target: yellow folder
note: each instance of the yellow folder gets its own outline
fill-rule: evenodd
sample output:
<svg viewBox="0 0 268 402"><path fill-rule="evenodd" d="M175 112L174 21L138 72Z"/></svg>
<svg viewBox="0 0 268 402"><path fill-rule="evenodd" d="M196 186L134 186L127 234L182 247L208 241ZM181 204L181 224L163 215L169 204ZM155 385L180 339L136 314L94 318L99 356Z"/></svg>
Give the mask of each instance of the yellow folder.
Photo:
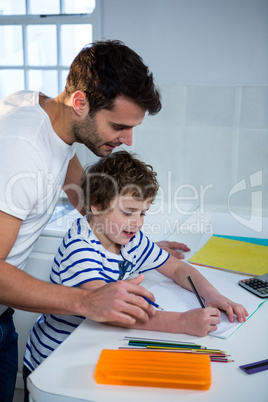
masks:
<svg viewBox="0 0 268 402"><path fill-rule="evenodd" d="M239 273L256 276L262 275L268 272L268 247L261 245L231 239L212 236L204 246L193 256L189 260L190 263L204 266L226 270L230 270Z"/></svg>
<svg viewBox="0 0 268 402"><path fill-rule="evenodd" d="M210 357L207 355L198 355L186 353L172 353L159 351L125 350L114 350L104 349L101 353L95 371L95 379L98 384L124 385L137 386L196 389L203 390L209 390L211 383L211 368Z"/></svg>

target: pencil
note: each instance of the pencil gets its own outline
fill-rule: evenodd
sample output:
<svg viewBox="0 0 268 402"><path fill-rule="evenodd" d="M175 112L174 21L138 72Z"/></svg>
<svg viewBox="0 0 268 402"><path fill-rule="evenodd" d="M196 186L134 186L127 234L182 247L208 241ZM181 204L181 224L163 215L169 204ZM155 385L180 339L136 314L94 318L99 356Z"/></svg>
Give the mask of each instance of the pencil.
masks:
<svg viewBox="0 0 268 402"><path fill-rule="evenodd" d="M134 339L125 337L125 339L127 339L129 343L130 344L146 346L150 346L150 345L154 346L169 347L180 347L191 348L206 349L206 347L193 343L177 342L173 341L173 342L161 340L157 341L152 341L144 339L145 340Z"/></svg>
<svg viewBox="0 0 268 402"><path fill-rule="evenodd" d="M207 349L191 348L187 348L179 346L180 347L165 347L149 345L145 347L148 349L152 349L171 350L180 350L193 352L201 354L214 354L215 356L219 354L225 354L225 351L218 350L214 349Z"/></svg>
<svg viewBox="0 0 268 402"><path fill-rule="evenodd" d="M205 308L205 306L196 288L195 287L195 286L190 276L191 275L187 275L187 278L192 288L192 289L196 296L202 308Z"/></svg>
<svg viewBox="0 0 268 402"><path fill-rule="evenodd" d="M118 347L118 349L136 350L140 350L144 352L156 352L161 353L159 352L170 353L178 353L199 354L195 352L197 351L192 350L188 350L170 349L155 349L147 348L127 347ZM228 359L229 354L216 354L204 353L204 354L209 356L211 362L221 362L223 363L234 362L234 360Z"/></svg>
<svg viewBox="0 0 268 402"><path fill-rule="evenodd" d="M157 308L158 309L163 310L165 310L161 307L156 303L147 298L148 297L143 296L144 299L150 304Z"/></svg>

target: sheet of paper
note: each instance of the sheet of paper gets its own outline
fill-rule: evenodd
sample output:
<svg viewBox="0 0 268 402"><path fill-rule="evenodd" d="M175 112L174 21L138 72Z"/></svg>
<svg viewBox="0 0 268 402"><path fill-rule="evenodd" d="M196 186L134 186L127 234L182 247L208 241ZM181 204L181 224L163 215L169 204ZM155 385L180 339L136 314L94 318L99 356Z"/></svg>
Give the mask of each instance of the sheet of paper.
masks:
<svg viewBox="0 0 268 402"><path fill-rule="evenodd" d="M200 305L194 293L191 292L177 285L171 280L167 279L154 286L150 287L150 291L154 294L157 304L162 307L166 311L183 312L200 307ZM243 305L247 309L249 316L253 314L263 302L268 299L261 299L242 289L238 284L233 282L234 278L228 280L228 276L224 275L216 275L212 270L206 269L211 272L206 272L204 276L223 294L227 297ZM209 335L211 335L226 339L242 325L236 319L234 323L229 322L227 315L223 312L221 312L221 322L218 326L218 329ZM231 274L226 275L234 275L240 279L239 275Z"/></svg>

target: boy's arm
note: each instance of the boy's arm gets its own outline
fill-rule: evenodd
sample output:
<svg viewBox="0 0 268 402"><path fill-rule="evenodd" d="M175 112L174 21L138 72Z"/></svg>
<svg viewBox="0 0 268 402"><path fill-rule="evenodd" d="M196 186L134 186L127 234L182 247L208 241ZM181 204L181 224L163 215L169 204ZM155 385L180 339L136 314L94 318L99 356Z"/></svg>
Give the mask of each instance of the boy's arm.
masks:
<svg viewBox="0 0 268 402"><path fill-rule="evenodd" d="M248 314L245 308L241 305L232 301L224 296L207 281L205 277L200 272L190 265L171 256L163 265L157 269L160 273L174 280L179 285L191 291L193 291L187 279L187 275L190 275L193 282L199 294L205 301L206 307L214 307L222 310L226 312L230 321L234 322L234 314L236 314L238 321L241 322L245 321Z"/></svg>
<svg viewBox="0 0 268 402"><path fill-rule="evenodd" d="M151 317L148 322L143 322L136 320L135 324L125 325L116 321L106 322L106 324L130 328L176 333L183 333L198 336L204 336L211 332L216 330L217 326L220 322L220 313L219 308L226 311L231 322L232 321L234 313L238 315L238 320L242 322L246 319L247 313L244 308L221 295L195 268L171 256L162 266L157 269L160 273L172 279L181 286L192 291L186 275L190 275L199 293L205 300L207 307L190 310L182 313L163 311L155 311L155 315ZM91 290L98 287L105 287L105 282L101 280L96 280L80 285L84 289ZM118 281L121 282L131 282L129 281Z"/></svg>
<svg viewBox="0 0 268 402"><path fill-rule="evenodd" d="M220 314L218 310L214 308L207 308L205 309L195 309L185 313L180 313L161 311L155 311L155 315L150 317L150 320L146 323L139 320L136 320L135 324L128 325L121 322L115 321L105 322L105 324L135 329L150 330L174 333L183 333L198 336L206 336L208 333L217 329L217 325L220 321ZM94 280L81 285L80 288L90 291L97 288L105 288L106 284L103 280ZM132 280L127 280L125 281L118 281L121 282L129 282Z"/></svg>

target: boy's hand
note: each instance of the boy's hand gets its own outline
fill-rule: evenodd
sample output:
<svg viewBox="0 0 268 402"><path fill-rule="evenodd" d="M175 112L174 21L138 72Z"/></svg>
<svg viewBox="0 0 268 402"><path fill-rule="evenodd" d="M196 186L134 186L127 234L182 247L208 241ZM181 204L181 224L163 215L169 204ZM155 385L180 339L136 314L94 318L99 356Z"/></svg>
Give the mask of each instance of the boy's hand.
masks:
<svg viewBox="0 0 268 402"><path fill-rule="evenodd" d="M193 309L183 313L181 313L180 319L183 323L183 330L182 332L190 335L199 336L205 336L209 333L217 330L217 326L220 322L220 311L215 308L208 307L204 308Z"/></svg>
<svg viewBox="0 0 268 402"><path fill-rule="evenodd" d="M178 250L182 250L186 252L190 251L190 250L187 245L186 245L182 243L166 241L160 241L155 243L161 248L168 252L171 255L178 259L183 259L185 258L184 254L178 251Z"/></svg>
<svg viewBox="0 0 268 402"><path fill-rule="evenodd" d="M238 322L242 323L242 322L246 321L248 315L249 315L246 309L240 304L234 302L220 294L214 295L216 296L206 298L205 301L206 306L215 307L221 310L226 312L227 315L230 322L234 322L234 315L238 316L237 317Z"/></svg>

